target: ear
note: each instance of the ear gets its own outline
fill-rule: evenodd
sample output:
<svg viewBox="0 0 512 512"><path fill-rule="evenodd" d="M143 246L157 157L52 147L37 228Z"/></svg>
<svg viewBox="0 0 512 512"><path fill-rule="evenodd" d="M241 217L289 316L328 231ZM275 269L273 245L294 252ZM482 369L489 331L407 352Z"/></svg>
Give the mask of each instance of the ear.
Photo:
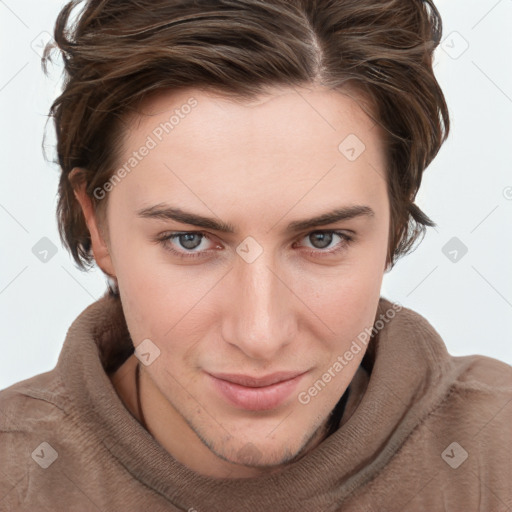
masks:
<svg viewBox="0 0 512 512"><path fill-rule="evenodd" d="M68 178L72 184L75 197L81 206L84 217L91 237L92 251L96 262L101 269L109 276L115 278L116 276L114 268L107 244L100 231L96 215L93 206L91 198L86 194L86 180L80 179L80 175L83 173L83 169L77 167L71 171Z"/></svg>

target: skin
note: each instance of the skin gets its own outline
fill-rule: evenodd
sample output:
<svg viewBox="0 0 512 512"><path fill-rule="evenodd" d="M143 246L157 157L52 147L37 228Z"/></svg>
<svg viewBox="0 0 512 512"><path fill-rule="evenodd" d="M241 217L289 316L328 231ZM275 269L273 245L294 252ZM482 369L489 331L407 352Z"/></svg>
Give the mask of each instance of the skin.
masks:
<svg viewBox="0 0 512 512"><path fill-rule="evenodd" d="M128 327L135 346L150 338L161 353L148 367L141 364L141 402L149 432L174 458L202 475L244 478L277 471L306 454L323 440L328 416L352 379L364 355L363 349L307 404L299 403L298 392L307 391L350 346L357 335L374 324L386 262L389 227L389 205L385 179L385 161L381 130L352 97L317 86L306 88L274 88L252 102L239 102L199 89L161 93L147 98L142 108L145 115L131 119L123 150L125 159L144 144L149 134L192 96L199 104L109 193L104 235L83 187L75 190L91 232L93 253L100 268L116 278ZM234 406L215 390L205 372L221 372L261 376L282 370L306 371L295 390L282 405L267 411L248 411ZM179 222L137 217L137 210L163 203L235 225L235 233L224 233ZM284 230L290 221L307 219L341 206L364 205L373 208L374 216L361 216L292 233ZM111 379L127 408L138 418L134 380L137 358L133 354ZM355 161L348 160L337 147L350 134L356 134L367 147ZM250 264L235 249L250 235L264 251ZM178 231L210 236L168 240L167 245L154 241L160 235ZM338 230L354 238L347 246L338 234L321 242L318 230ZM185 259L170 253L169 246L182 253L202 252L202 257ZM326 254L332 248L342 248L337 254Z"/></svg>

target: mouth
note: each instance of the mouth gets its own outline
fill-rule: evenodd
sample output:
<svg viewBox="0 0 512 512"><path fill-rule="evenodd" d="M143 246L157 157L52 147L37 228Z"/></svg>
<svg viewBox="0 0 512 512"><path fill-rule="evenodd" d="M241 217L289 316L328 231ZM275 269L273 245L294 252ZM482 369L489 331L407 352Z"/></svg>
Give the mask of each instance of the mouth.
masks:
<svg viewBox="0 0 512 512"><path fill-rule="evenodd" d="M254 377L245 375L225 374L207 374L212 383L215 390L226 400L235 407L253 411L268 410L274 409L281 405L291 394L296 388L301 379L307 372L280 372L261 377Z"/></svg>

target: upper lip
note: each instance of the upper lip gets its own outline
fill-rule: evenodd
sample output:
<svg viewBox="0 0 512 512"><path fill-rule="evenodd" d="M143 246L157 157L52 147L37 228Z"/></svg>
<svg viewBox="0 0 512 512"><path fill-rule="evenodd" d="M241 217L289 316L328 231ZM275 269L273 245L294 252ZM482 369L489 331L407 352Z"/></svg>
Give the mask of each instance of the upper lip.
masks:
<svg viewBox="0 0 512 512"><path fill-rule="evenodd" d="M211 375L216 378L247 387L263 387L293 379L294 378L307 372L304 371L282 371L280 372L276 372L268 375L257 377L239 374L217 373L211 373Z"/></svg>

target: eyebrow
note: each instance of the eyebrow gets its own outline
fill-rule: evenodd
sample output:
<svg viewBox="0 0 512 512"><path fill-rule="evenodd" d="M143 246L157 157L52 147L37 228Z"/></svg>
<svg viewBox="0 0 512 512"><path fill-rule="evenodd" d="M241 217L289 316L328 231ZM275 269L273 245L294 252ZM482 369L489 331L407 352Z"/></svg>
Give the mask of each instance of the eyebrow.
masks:
<svg viewBox="0 0 512 512"><path fill-rule="evenodd" d="M233 224L185 211L179 208L169 206L163 203L150 207L144 208L138 211L137 215L142 218L165 220L173 220L182 223L226 233L235 233L236 230ZM286 228L287 232L296 232L308 229L325 224L329 224L343 220L347 220L359 217L371 217L375 216L374 210L370 207L366 205L356 205L338 208L309 219L291 221Z"/></svg>

